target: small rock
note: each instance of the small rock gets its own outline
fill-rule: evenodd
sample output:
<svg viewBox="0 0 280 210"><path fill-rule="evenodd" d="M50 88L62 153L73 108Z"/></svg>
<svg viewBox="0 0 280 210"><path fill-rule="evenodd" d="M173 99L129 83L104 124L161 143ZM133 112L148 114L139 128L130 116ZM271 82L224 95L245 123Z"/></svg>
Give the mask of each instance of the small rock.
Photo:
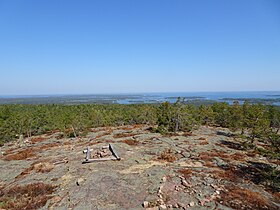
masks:
<svg viewBox="0 0 280 210"><path fill-rule="evenodd" d="M180 191L180 187L179 186L175 186L175 190L178 191Z"/></svg>
<svg viewBox="0 0 280 210"><path fill-rule="evenodd" d="M196 204L192 201L192 202L189 203L189 206L192 207Z"/></svg>
<svg viewBox="0 0 280 210"><path fill-rule="evenodd" d="M177 203L171 206L175 207L173 208L179 208L178 204Z"/></svg>
<svg viewBox="0 0 280 210"><path fill-rule="evenodd" d="M33 168L36 172L47 173L45 172L50 172L54 167L54 165L52 163L48 162L42 162L35 164L33 167Z"/></svg>
<svg viewBox="0 0 280 210"><path fill-rule="evenodd" d="M85 180L82 178L78 178L76 182L76 183L79 187Z"/></svg>
<svg viewBox="0 0 280 210"><path fill-rule="evenodd" d="M228 163L225 162L225 161L218 157L215 157L214 159L217 166L218 166L222 168L227 168L228 167Z"/></svg>
<svg viewBox="0 0 280 210"><path fill-rule="evenodd" d="M158 204L163 205L164 205L164 203L163 199L158 199L157 202Z"/></svg>
<svg viewBox="0 0 280 210"><path fill-rule="evenodd" d="M190 187L193 186L186 181L186 180L182 180L182 185L186 187Z"/></svg>
<svg viewBox="0 0 280 210"><path fill-rule="evenodd" d="M182 152L182 155L186 158L188 158L192 155L188 152Z"/></svg>
<svg viewBox="0 0 280 210"><path fill-rule="evenodd" d="M166 210L167 208L167 206L165 205L160 205L159 208L161 210Z"/></svg>
<svg viewBox="0 0 280 210"><path fill-rule="evenodd" d="M146 208L148 208L149 204L149 202L148 201L144 201L143 203L143 207Z"/></svg>

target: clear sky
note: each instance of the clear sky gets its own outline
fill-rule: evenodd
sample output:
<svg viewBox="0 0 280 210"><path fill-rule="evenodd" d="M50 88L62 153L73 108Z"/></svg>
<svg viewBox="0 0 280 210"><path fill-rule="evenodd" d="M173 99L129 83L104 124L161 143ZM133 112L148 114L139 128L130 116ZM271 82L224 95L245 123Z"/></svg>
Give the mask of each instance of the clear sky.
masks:
<svg viewBox="0 0 280 210"><path fill-rule="evenodd" d="M230 91L280 90L280 0L98 0L0 0L0 95L59 94L120 93L147 92Z"/></svg>

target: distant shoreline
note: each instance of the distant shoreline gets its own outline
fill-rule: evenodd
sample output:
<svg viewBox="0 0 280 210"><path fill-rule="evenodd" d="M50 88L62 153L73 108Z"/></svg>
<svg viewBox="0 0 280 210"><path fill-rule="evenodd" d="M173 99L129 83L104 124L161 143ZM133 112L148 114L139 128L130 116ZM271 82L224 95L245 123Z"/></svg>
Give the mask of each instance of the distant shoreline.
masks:
<svg viewBox="0 0 280 210"><path fill-rule="evenodd" d="M175 93L160 93L126 94L101 94L61 95L42 95L8 96L0 96L0 104L64 104L68 105L81 104L154 104L161 103L167 101L171 103L176 102L178 97L183 98L186 104L193 104L197 105L208 104L212 104L216 102L226 102L230 104L234 101L238 101L242 104L246 100L252 103L259 103L280 106L280 91L245 91L243 92L195 92Z"/></svg>

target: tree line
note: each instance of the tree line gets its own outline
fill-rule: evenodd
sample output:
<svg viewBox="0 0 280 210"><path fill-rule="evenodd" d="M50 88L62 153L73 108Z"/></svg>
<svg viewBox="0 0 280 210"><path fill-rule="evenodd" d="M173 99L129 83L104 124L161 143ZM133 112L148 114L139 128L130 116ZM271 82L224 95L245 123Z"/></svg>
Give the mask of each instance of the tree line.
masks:
<svg viewBox="0 0 280 210"><path fill-rule="evenodd" d="M54 130L58 130L66 136L81 136L86 134L90 128L108 126L114 126L140 124L146 124L155 127L155 131L165 134L171 132L186 131L190 131L197 128L201 125L216 126L228 128L237 136L244 139L244 145L250 147L254 147L256 140L262 141L270 146L272 152L280 153L280 138L279 134L280 126L280 109L276 106L269 106L258 104L250 104L247 102L241 105L237 101L231 105L224 103L216 103L212 105L206 105L196 106L187 104L180 98L173 104L166 102L159 104L145 104L123 105L118 104L102 105L95 104L75 105L0 105L0 144L6 142L18 139L20 135L30 137L34 135L43 134Z"/></svg>

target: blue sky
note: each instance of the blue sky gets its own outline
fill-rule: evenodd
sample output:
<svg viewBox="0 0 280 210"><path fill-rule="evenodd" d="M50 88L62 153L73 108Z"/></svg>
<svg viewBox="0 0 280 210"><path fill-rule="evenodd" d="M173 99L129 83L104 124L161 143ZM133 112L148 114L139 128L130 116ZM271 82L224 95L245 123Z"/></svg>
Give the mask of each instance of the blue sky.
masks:
<svg viewBox="0 0 280 210"><path fill-rule="evenodd" d="M280 90L280 0L275 0L125 0L84 0L80 1L66 0L0 0L0 95L58 94L160 92L224 91Z"/></svg>

